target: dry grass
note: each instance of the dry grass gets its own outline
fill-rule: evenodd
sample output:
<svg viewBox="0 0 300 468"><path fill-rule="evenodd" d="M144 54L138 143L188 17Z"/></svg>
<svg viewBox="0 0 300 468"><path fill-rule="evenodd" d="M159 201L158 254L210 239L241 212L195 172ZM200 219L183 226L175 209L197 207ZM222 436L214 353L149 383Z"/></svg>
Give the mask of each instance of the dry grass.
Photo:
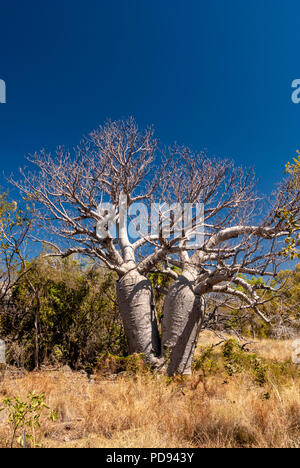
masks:
<svg viewBox="0 0 300 468"><path fill-rule="evenodd" d="M29 391L45 392L47 404L58 413L58 419L55 423L42 416L38 438L43 447L104 447L108 448L139 447L164 448L225 447L300 447L300 380L299 373L295 367L295 373L291 372L279 376L273 375L261 386L254 382L253 377L248 371L229 376L220 371L204 376L200 370L185 380L177 379L171 382L164 377L148 375L130 376L120 376L111 380L98 375L91 381L79 373L49 372L27 374L19 379L7 378L0 383L0 401L7 396L18 396L25 398ZM262 341L253 345L264 357L284 361L291 358L290 344L286 342ZM0 447L5 446L11 432L5 413L0 413ZM206 333L200 341L206 346L218 340Z"/></svg>
<svg viewBox="0 0 300 468"><path fill-rule="evenodd" d="M292 344L294 340L284 340L266 339L256 340L249 337L249 343L248 348L252 351L257 352L262 358L274 360L280 362L285 362L291 359L292 348ZM201 333L201 338L199 341L199 349L204 346L208 346L220 342L220 339L213 333L209 331L205 331ZM221 335L228 339L232 338L232 335L223 334Z"/></svg>

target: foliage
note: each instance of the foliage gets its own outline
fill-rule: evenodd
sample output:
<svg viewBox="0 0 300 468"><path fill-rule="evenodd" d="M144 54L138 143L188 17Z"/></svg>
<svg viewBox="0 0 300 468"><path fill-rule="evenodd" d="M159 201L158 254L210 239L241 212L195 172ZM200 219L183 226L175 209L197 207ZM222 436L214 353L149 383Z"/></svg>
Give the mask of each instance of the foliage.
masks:
<svg viewBox="0 0 300 468"><path fill-rule="evenodd" d="M126 352L126 344L117 306L116 307L113 273L103 269L92 267L86 262L78 260L72 257L65 259L39 257L31 262L28 274L21 279L13 290L11 301L13 310L8 310L1 314L0 333L7 342L7 354L9 363L27 367L29 369L36 367L34 352L38 352L38 363L43 364L54 364L58 365L67 364L74 368L84 368L97 362L97 356L104 351L122 355Z"/></svg>
<svg viewBox="0 0 300 468"><path fill-rule="evenodd" d="M28 234L32 227L34 213L27 203L24 207L18 205L16 201L10 201L7 193L1 193L0 196L0 299L2 303L6 300L13 286L18 280L20 274L24 273L24 269L25 249L28 243Z"/></svg>
<svg viewBox="0 0 300 468"><path fill-rule="evenodd" d="M267 366L256 354L250 354L246 352L241 347L236 340L230 339L224 344L223 349L223 353L224 359L225 369L229 376L231 376L236 373L241 373L245 369L251 372L253 375L255 382L262 386L266 382L266 378Z"/></svg>
<svg viewBox="0 0 300 468"><path fill-rule="evenodd" d="M262 387L269 383L272 387L273 382L283 384L285 379L299 376L299 370L295 364L290 360L281 362L273 359L265 359L255 352L250 352L246 346L241 346L236 339L228 339L220 346L213 345L200 348L200 352L195 355L193 363L193 369L195 373L201 374L205 377L223 375L225 379L241 374L248 375L255 385Z"/></svg>
<svg viewBox="0 0 300 468"><path fill-rule="evenodd" d="M57 419L57 414L48 407L45 402L45 393L37 394L34 392L30 392L25 401L18 397L3 399L3 406L0 411L8 410L8 421L12 428L12 435L10 443L10 447L13 448L15 439L19 432L20 435L17 440L21 446L23 442L22 437L22 431L26 431L26 439L30 441L33 448L38 447L36 440L36 428L40 428L40 418L43 410L48 410L50 419L54 421Z"/></svg>
<svg viewBox="0 0 300 468"><path fill-rule="evenodd" d="M300 237L299 229L300 229L299 221L290 210L283 206L276 212L276 217L282 220L284 228L289 232L285 239L286 247L282 250L281 254L293 260L300 257L300 253L298 248ZM294 157L292 163L290 162L286 164L286 172L290 177L291 179L288 185L288 189L290 193L295 193L299 191L300 179L300 153L297 149L297 157Z"/></svg>
<svg viewBox="0 0 300 468"><path fill-rule="evenodd" d="M100 356L97 364L97 368L101 373L105 374L115 374L124 373L128 375L145 374L150 373L150 368L145 361L144 356L136 353L125 357L119 356L114 355L109 353L105 353L101 356Z"/></svg>

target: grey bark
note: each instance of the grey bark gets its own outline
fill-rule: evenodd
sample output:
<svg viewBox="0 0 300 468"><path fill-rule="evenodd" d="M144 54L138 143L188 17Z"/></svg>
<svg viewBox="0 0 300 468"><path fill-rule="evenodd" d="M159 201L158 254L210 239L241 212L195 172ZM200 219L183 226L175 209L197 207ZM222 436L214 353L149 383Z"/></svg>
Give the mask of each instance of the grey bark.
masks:
<svg viewBox="0 0 300 468"><path fill-rule="evenodd" d="M159 362L158 357L160 353L160 339L158 329L156 313L151 282L145 277L133 269L119 279L117 283L117 296L121 314L128 343L130 353L143 353L147 361L152 365L158 365Z"/></svg>
<svg viewBox="0 0 300 468"><path fill-rule="evenodd" d="M171 286L165 300L162 327L162 352L165 359L167 359L167 372L169 376L176 374L191 374L192 361L201 327L205 310L205 305L203 297L196 295L193 288L194 278L190 272L184 272Z"/></svg>

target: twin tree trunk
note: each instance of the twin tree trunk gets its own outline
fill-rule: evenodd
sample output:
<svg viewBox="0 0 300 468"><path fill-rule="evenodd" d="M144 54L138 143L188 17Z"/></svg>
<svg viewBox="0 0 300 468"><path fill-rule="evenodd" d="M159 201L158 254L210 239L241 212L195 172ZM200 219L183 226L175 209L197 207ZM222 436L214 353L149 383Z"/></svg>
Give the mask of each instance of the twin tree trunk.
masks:
<svg viewBox="0 0 300 468"><path fill-rule="evenodd" d="M130 353L143 353L150 364L157 367L164 362L168 375L181 374L190 374L192 361L204 314L204 300L195 294L193 290L193 276L187 272L178 278L171 286L165 300L162 325L162 343L159 334L151 282L145 277L139 274L136 270L132 270L118 280L117 287L117 293L120 310L128 343Z"/></svg>

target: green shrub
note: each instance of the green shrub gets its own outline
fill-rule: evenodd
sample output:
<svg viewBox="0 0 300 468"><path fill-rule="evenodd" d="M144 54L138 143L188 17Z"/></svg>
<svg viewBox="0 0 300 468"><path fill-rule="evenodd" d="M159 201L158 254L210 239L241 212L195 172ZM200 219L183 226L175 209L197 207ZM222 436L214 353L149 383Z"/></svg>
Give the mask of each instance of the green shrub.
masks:
<svg viewBox="0 0 300 468"><path fill-rule="evenodd" d="M25 440L28 440L33 448L39 447L36 438L36 429L40 427L40 418L43 411L47 411L50 419L54 421L57 419L57 415L45 404L45 394L43 393L39 395L34 392L30 392L25 400L20 399L19 397L5 398L2 403L4 407L0 407L0 411L7 410L8 414L7 418L12 430L10 444L9 442L10 448L14 448L14 443L17 438L18 445L25 445Z"/></svg>
<svg viewBox="0 0 300 468"><path fill-rule="evenodd" d="M84 368L88 365L95 365L99 354L106 352L121 355L126 355L127 346L119 310L116 303L115 282L114 274L106 270L72 259L48 259L38 258L32 262L30 273L22 278L14 289L11 299L11 308L1 311L0 335L7 343L7 360L9 364L25 367L30 370L41 364L48 365L68 365L74 369ZM37 320L38 326L37 332L34 325Z"/></svg>

